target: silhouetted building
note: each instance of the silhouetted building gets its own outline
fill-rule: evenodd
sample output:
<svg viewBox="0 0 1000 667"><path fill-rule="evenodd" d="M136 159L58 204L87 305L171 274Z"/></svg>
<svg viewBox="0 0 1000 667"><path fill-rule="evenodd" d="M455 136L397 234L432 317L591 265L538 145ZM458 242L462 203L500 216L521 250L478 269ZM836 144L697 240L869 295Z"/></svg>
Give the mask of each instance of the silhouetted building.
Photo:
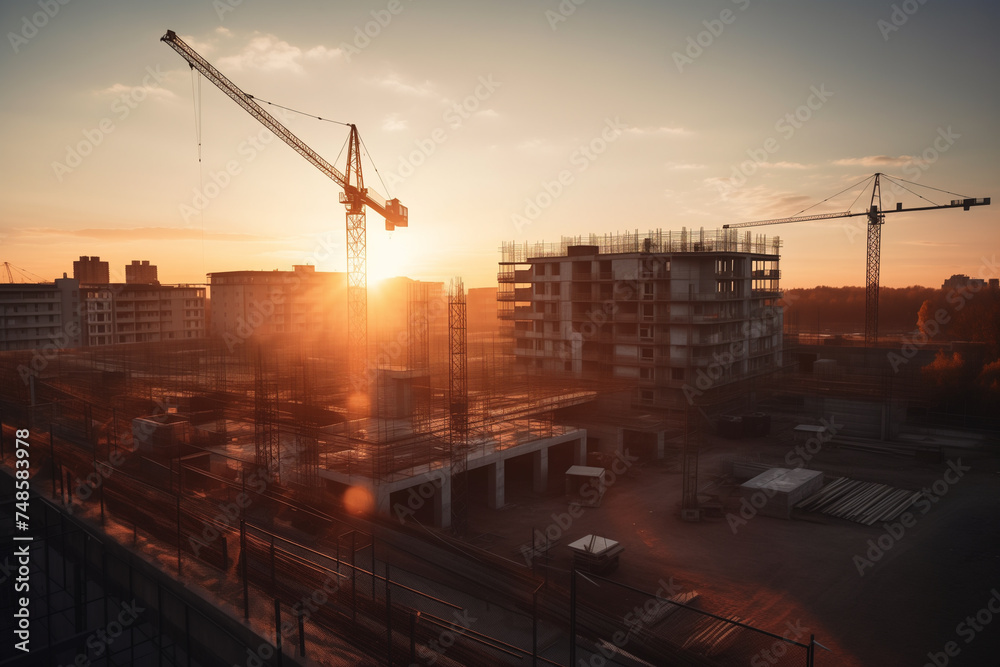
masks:
<svg viewBox="0 0 1000 667"><path fill-rule="evenodd" d="M347 273L317 272L312 265L297 265L290 271L235 271L209 273L211 335L244 340L254 336L267 336L279 334L325 334L346 339L346 299Z"/></svg>
<svg viewBox="0 0 1000 667"><path fill-rule="evenodd" d="M0 351L34 349L45 351L77 347L82 344L82 335L79 304L79 282L69 278L64 277L51 284L0 284Z"/></svg>
<svg viewBox="0 0 1000 667"><path fill-rule="evenodd" d="M110 283L109 263L105 261L101 261L99 256L88 257L82 255L78 260L73 262L73 276L79 283L79 285L97 285L106 284Z"/></svg>
<svg viewBox="0 0 1000 667"><path fill-rule="evenodd" d="M984 287L986 283L985 279L975 278L971 278L967 275L963 274L955 274L943 282L942 289L959 289L967 287Z"/></svg>
<svg viewBox="0 0 1000 667"><path fill-rule="evenodd" d="M151 265L148 260L139 261L134 259L130 265L125 265L125 280L127 284L147 284L158 285L157 269L157 265Z"/></svg>
<svg viewBox="0 0 1000 667"><path fill-rule="evenodd" d="M93 346L156 342L202 338L206 336L205 317L205 288L200 286L166 286L116 283L81 288L85 318L85 344Z"/></svg>
<svg viewBox="0 0 1000 667"><path fill-rule="evenodd" d="M566 238L559 244L504 244L500 265L498 297L500 318L513 323L516 359L546 374L564 372L583 377L619 380L634 386L637 406L681 409L694 397L735 387L735 383L780 369L782 354L782 314L779 306L779 240L740 236L734 229L709 234L653 232L645 237L633 234L592 236L589 243Z"/></svg>

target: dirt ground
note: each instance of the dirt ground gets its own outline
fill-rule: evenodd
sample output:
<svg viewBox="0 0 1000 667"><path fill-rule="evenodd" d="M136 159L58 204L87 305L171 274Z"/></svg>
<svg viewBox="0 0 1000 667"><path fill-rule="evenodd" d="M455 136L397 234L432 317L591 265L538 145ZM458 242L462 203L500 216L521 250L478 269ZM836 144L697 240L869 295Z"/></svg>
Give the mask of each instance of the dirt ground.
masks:
<svg viewBox="0 0 1000 667"><path fill-rule="evenodd" d="M552 551L554 568L570 568L568 543L590 533L616 539L626 548L612 579L652 592L671 578L686 591L698 591L704 608L779 634L788 634L789 624L804 629L803 642L812 634L831 652L817 651L817 665L969 665L1000 665L1000 620L986 606L1000 586L1000 443L995 438L980 450L947 449L941 463L917 463L913 458L863 452L827 443L804 467L823 471L828 479L843 476L916 490L938 483L937 490L945 490L935 502L911 506L914 521L892 537L881 522L871 527L815 513L797 513L791 521L758 515L737 526L722 516L691 523L680 520L681 480L679 463L636 463L610 487L600 508L587 508L564 529L554 517L567 512L567 501L553 484L548 494L534 495L523 480L507 478L507 507L496 512L474 503L470 508L470 525L488 549L510 558L522 558L520 547L530 543L532 527L560 535ZM769 437L734 441L707 437L699 458L699 489L718 494L731 515L739 512L738 486L713 483L735 457L749 456L785 468L784 456L793 448L790 418L776 418ZM944 475L957 462L971 470ZM887 551L868 553L880 538Z"/></svg>

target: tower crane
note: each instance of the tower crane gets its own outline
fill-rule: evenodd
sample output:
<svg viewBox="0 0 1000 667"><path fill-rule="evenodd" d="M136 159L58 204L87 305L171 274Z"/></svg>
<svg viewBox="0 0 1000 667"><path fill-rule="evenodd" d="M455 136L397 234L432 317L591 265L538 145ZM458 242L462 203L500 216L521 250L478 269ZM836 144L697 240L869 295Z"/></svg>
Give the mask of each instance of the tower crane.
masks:
<svg viewBox="0 0 1000 667"><path fill-rule="evenodd" d="M902 203L898 201L894 209L882 210L881 203L881 179L884 175L891 182L891 178L881 173L875 173L872 178L874 179L869 207L865 211L855 212L848 211L736 223L723 225L723 229L729 229L861 216L867 216L866 312L865 325L865 347L873 347L877 345L878 337L878 311L881 231L885 214L953 208L961 208L967 212L972 206L989 205L992 198L964 198L951 200L949 204L903 208Z"/></svg>
<svg viewBox="0 0 1000 667"><path fill-rule="evenodd" d="M346 208L347 268L348 280L348 337L349 375L353 389L363 396L367 395L367 278L366 255L366 206L384 217L386 230L408 226L408 209L397 199L387 200L374 190L364 186L361 164L361 142L356 126L349 123L350 132L347 148L346 168L343 173L314 151L261 106L253 97L240 89L172 31L168 30L161 40L165 42L187 61L191 68L198 71L251 115L342 188L339 200Z"/></svg>

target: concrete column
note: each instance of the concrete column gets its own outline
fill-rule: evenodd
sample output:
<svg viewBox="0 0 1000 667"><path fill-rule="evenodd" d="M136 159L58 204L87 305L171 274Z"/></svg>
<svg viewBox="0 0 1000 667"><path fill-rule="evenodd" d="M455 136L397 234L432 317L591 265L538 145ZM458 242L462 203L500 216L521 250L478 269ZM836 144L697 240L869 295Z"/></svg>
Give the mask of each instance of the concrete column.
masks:
<svg viewBox="0 0 1000 667"><path fill-rule="evenodd" d="M544 493L547 489L548 467L548 447L536 451L532 454L533 468L533 490L537 493Z"/></svg>
<svg viewBox="0 0 1000 667"><path fill-rule="evenodd" d="M376 512L383 515L392 516L393 514L390 505L390 499L391 491L389 485L378 485L373 488L369 489L373 494Z"/></svg>
<svg viewBox="0 0 1000 667"><path fill-rule="evenodd" d="M488 484L487 497L488 506L492 509L499 509L503 507L505 503L505 461L501 459L487 467Z"/></svg>
<svg viewBox="0 0 1000 667"><path fill-rule="evenodd" d="M587 437L585 433L574 445L573 454L573 461L575 465L587 465Z"/></svg>
<svg viewBox="0 0 1000 667"><path fill-rule="evenodd" d="M662 460L665 456L665 431L657 431L656 456L657 460Z"/></svg>
<svg viewBox="0 0 1000 667"><path fill-rule="evenodd" d="M439 480L434 498L434 522L437 527L444 529L450 527L452 515L451 484L451 477L450 473L444 474L443 472Z"/></svg>

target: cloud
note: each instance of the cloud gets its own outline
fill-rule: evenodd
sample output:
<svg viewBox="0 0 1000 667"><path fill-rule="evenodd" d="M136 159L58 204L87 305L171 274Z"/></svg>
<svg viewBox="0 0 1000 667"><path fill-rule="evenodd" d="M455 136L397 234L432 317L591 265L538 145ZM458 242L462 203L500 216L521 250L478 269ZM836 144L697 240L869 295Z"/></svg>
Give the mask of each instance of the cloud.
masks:
<svg viewBox="0 0 1000 667"><path fill-rule="evenodd" d="M235 71L253 69L265 72L285 71L299 74L303 72L305 62L322 62L336 59L342 55L340 48L330 48L320 45L304 50L270 34L254 33L249 42L239 54L219 59L219 68L224 71Z"/></svg>
<svg viewBox="0 0 1000 667"><path fill-rule="evenodd" d="M175 93L165 88L157 86L132 86L120 83L116 83L108 87L95 92L96 95L104 95L119 96L127 94L135 100L141 99L136 93L136 91L142 91L142 97L148 97L171 98L175 97Z"/></svg>
<svg viewBox="0 0 1000 667"><path fill-rule="evenodd" d="M380 79L370 80L370 82L380 87L385 88L393 92L405 95L421 97L429 97L435 94L432 84L428 81L418 84L413 84L402 81L398 76L393 74Z"/></svg>
<svg viewBox="0 0 1000 667"><path fill-rule="evenodd" d="M203 231L193 228L138 227L140 228L96 228L74 229L36 228L21 230L22 235L64 236L111 241L179 241L200 240L223 241L264 241L267 237L245 234Z"/></svg>
<svg viewBox="0 0 1000 667"><path fill-rule="evenodd" d="M685 128L679 127L657 126L659 127L641 127L631 126L626 129L626 133L635 135L646 136L689 136L694 134L692 131Z"/></svg>
<svg viewBox="0 0 1000 667"><path fill-rule="evenodd" d="M895 157L883 155L874 155L855 158L847 158L835 160L833 164L840 166L860 166L869 167L900 166L919 161L919 159L913 156L905 155Z"/></svg>
<svg viewBox="0 0 1000 667"><path fill-rule="evenodd" d="M384 118L382 125L382 130L391 132L404 130L408 128L408 121L404 119L399 118L397 114L390 114Z"/></svg>
<svg viewBox="0 0 1000 667"><path fill-rule="evenodd" d="M699 163L667 163L667 168L676 171L689 171L706 169L707 165Z"/></svg>
<svg viewBox="0 0 1000 667"><path fill-rule="evenodd" d="M778 162L765 162L757 164L761 168L790 169L807 169L812 166L795 162L780 161Z"/></svg>

